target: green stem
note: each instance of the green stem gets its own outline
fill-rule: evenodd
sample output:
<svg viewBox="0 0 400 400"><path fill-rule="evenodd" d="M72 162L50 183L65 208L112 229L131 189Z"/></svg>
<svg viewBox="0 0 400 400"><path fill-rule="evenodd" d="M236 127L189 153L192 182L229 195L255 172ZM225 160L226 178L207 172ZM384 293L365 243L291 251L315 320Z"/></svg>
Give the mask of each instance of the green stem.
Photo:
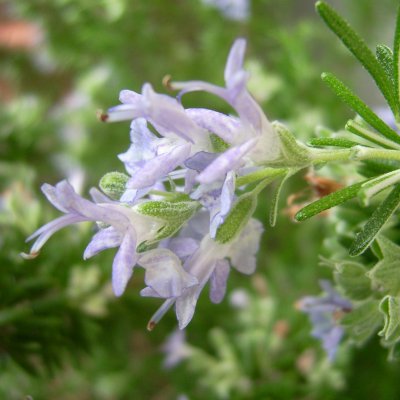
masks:
<svg viewBox="0 0 400 400"><path fill-rule="evenodd" d="M370 148L359 146L352 148L353 153L351 158L355 160L371 160L376 159L391 160L395 160L400 161L400 150L378 149Z"/></svg>
<svg viewBox="0 0 400 400"><path fill-rule="evenodd" d="M360 146L355 146L349 149L329 150L311 149L311 163L316 164L333 161L368 160L374 160L378 159L387 160L395 160L400 161L400 150L383 149L379 149L366 147L358 145Z"/></svg>
<svg viewBox="0 0 400 400"><path fill-rule="evenodd" d="M343 149L337 150L323 150L319 149L311 148L310 155L312 160L311 161L312 164L317 164L325 162L334 161L347 161L352 159L354 152L352 148Z"/></svg>

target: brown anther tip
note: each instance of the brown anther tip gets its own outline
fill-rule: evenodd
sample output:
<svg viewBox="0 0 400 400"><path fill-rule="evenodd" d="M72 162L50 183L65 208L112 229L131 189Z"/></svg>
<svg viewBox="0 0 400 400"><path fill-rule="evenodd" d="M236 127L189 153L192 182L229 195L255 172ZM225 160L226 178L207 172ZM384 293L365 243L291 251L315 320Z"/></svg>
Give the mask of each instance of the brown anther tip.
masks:
<svg viewBox="0 0 400 400"><path fill-rule="evenodd" d="M108 114L103 113L100 109L98 112L97 110L97 116L99 120L103 122L107 122L108 118L109 118Z"/></svg>
<svg viewBox="0 0 400 400"><path fill-rule="evenodd" d="M173 91L173 88L171 84L172 76L169 74L168 74L163 77L162 82L163 86L169 90Z"/></svg>
<svg viewBox="0 0 400 400"><path fill-rule="evenodd" d="M152 331L155 327L156 326L156 322L152 321L150 321L147 325L147 329L148 331Z"/></svg>
<svg viewBox="0 0 400 400"><path fill-rule="evenodd" d="M21 251L20 256L23 258L27 260L30 260L36 258L39 254L39 252L29 253L30 254L22 252Z"/></svg>

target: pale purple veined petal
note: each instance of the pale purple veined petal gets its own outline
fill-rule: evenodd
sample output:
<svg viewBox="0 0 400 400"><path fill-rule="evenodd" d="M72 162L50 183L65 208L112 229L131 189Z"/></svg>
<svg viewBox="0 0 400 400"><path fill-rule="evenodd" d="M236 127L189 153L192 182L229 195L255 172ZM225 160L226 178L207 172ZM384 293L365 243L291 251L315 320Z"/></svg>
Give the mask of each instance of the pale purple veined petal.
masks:
<svg viewBox="0 0 400 400"><path fill-rule="evenodd" d="M221 215L226 216L229 212L231 208L234 199L235 185L235 173L234 171L230 171L227 175L223 185L222 187L221 196Z"/></svg>
<svg viewBox="0 0 400 400"><path fill-rule="evenodd" d="M222 188L220 197L218 202L211 208L210 213L210 237L215 238L217 230L222 223L224 222L226 217L229 213L231 209L235 196L234 197L235 189L235 171L230 171L227 175Z"/></svg>
<svg viewBox="0 0 400 400"><path fill-rule="evenodd" d="M86 248L84 252L83 258L87 259L106 249L112 248L116 247L120 245L122 240L121 233L116 230L116 229L112 227L102 229L95 234L89 244Z"/></svg>
<svg viewBox="0 0 400 400"><path fill-rule="evenodd" d="M157 180L163 177L180 165L186 160L190 153L191 145L188 143L174 147L170 152L158 156L146 162L127 183L126 187L129 189L138 189L147 187L155 184Z"/></svg>
<svg viewBox="0 0 400 400"><path fill-rule="evenodd" d="M227 90L221 87L207 82L194 80L193 81L179 82L171 82L171 87L176 90L180 90L180 91L177 97L180 100L183 95L191 92L198 91L204 91L210 93L227 100Z"/></svg>
<svg viewBox="0 0 400 400"><path fill-rule="evenodd" d="M186 160L184 164L187 168L200 172L202 171L208 166L218 157L218 153L213 153L202 151L195 153L192 157L191 157Z"/></svg>
<svg viewBox="0 0 400 400"><path fill-rule="evenodd" d="M182 267L181 262L177 256L168 249L156 249L143 253L138 260L139 265L146 269L145 278L146 285L153 289L160 297L168 298L180 296L186 288L196 285L198 283L197 279L186 272Z"/></svg>
<svg viewBox="0 0 400 400"><path fill-rule="evenodd" d="M193 238L189 237L177 237L168 239L160 243L160 246L170 249L174 253L182 260L185 260L196 251L199 245L198 241Z"/></svg>
<svg viewBox="0 0 400 400"><path fill-rule="evenodd" d="M52 195L57 197L58 208L72 214L79 214L89 220L95 221L100 220L107 222L111 219L114 214L113 211L109 211L101 206L83 198L76 193L73 188L68 182L64 180L58 183L55 187Z"/></svg>
<svg viewBox="0 0 400 400"><path fill-rule="evenodd" d="M129 104L139 106L143 100L141 94L135 92L130 90L122 90L120 93L119 98L120 102L124 104Z"/></svg>
<svg viewBox="0 0 400 400"><path fill-rule="evenodd" d="M133 204L146 195L152 190L154 186L150 186L140 189L127 189L123 194L120 199L121 202L129 203Z"/></svg>
<svg viewBox="0 0 400 400"><path fill-rule="evenodd" d="M189 169L187 169L187 170L185 173L185 178L184 193L189 194L192 190L196 183L196 180L198 173L197 171Z"/></svg>
<svg viewBox="0 0 400 400"><path fill-rule="evenodd" d="M46 183L41 186L41 189L43 193L51 204L60 211L67 213L68 211L62 201L60 201L58 193L57 186L53 186L49 184Z"/></svg>
<svg viewBox="0 0 400 400"><path fill-rule="evenodd" d="M241 273L247 274L251 274L255 271L256 265L256 255L258 251L261 237L263 230L263 225L257 220L251 218L249 222L245 227L236 241L234 241L230 249L229 254L232 266Z"/></svg>
<svg viewBox="0 0 400 400"><path fill-rule="evenodd" d="M216 264L215 268L210 278L210 300L214 303L220 303L223 299L225 295L227 284L227 280L229 275L230 269L229 262L224 259L222 260L218 260Z"/></svg>
<svg viewBox="0 0 400 400"><path fill-rule="evenodd" d="M124 163L127 170L132 176L144 162L153 158L156 154L155 143L160 140L148 129L146 121L142 118L138 118L131 123L131 143L132 143L127 152L118 155L118 158Z"/></svg>
<svg viewBox="0 0 400 400"><path fill-rule="evenodd" d="M145 287L140 291L140 295L143 297L164 298L160 294L150 287Z"/></svg>
<svg viewBox="0 0 400 400"><path fill-rule="evenodd" d="M256 139L252 139L239 146L235 147L229 149L223 153L203 171L198 175L197 180L201 183L210 183L223 178L229 171L237 169L244 162L243 157L256 145L257 141Z"/></svg>
<svg viewBox="0 0 400 400"><path fill-rule="evenodd" d="M89 191L89 193L92 199L95 203L115 203L115 201L111 199L103 193L96 188L91 188Z"/></svg>
<svg viewBox="0 0 400 400"><path fill-rule="evenodd" d="M186 109L186 113L200 126L215 134L229 144L236 143L239 135L244 128L240 121L237 117L230 116L211 110L199 108Z"/></svg>
<svg viewBox="0 0 400 400"><path fill-rule="evenodd" d="M150 121L163 137L167 133L173 133L192 143L196 142L196 137L203 135L200 128L187 116L183 107L176 99L166 95L156 93L150 84L145 84L142 90L143 96L147 102L148 114Z"/></svg>
<svg viewBox="0 0 400 400"><path fill-rule="evenodd" d="M188 237L192 238L198 242L202 240L207 233L209 229L209 223L208 212L205 210L201 210L196 213L182 229L180 233L180 237Z"/></svg>
<svg viewBox="0 0 400 400"><path fill-rule="evenodd" d="M136 235L135 231L131 227L125 234L123 238L119 249L116 254L113 262L112 273L112 285L114 293L117 297L122 295L133 272L133 269L135 265L137 260L136 247Z"/></svg>
<svg viewBox="0 0 400 400"><path fill-rule="evenodd" d="M180 330L184 329L189 323L193 317L197 302L199 296L201 292L201 288L191 288L186 291L185 296L181 296L176 300L175 307L177 317Z"/></svg>
<svg viewBox="0 0 400 400"><path fill-rule="evenodd" d="M200 283L192 288L186 289L182 295L176 299L175 305L177 318L179 322L179 328L181 329L185 328L192 318L194 313L198 298L202 290L210 278L216 266L217 261L220 256L219 251L223 248L210 239L211 238L207 236L203 238L197 251L184 262L184 267L189 273L197 278Z"/></svg>
<svg viewBox="0 0 400 400"><path fill-rule="evenodd" d="M30 241L37 237L30 251L32 255L33 254L37 253L41 248L54 233L63 228L71 224L74 224L79 222L83 222L87 220L86 218L78 215L65 215L54 220L43 226L26 239L26 241Z"/></svg>
<svg viewBox="0 0 400 400"><path fill-rule="evenodd" d="M246 48L246 40L242 38L238 38L240 39L236 39L231 48L226 64L224 74L224 78L226 83L232 80L237 72L241 71L243 68L244 57Z"/></svg>

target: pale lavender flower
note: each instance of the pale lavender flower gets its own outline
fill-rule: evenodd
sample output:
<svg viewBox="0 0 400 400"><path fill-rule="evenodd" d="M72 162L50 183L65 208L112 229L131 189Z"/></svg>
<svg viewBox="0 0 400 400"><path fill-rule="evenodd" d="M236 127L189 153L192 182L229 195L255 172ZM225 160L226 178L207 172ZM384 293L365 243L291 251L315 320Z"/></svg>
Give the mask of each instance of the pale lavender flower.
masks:
<svg viewBox="0 0 400 400"><path fill-rule="evenodd" d="M334 290L329 281L323 280L319 283L326 294L323 296L308 296L301 299L298 303L299 309L309 314L309 317L313 327L311 334L322 342L322 345L328 356L329 360L333 361L335 357L339 344L343 336L344 332L343 328L338 323L336 317L338 313L347 312L352 309L351 303Z"/></svg>
<svg viewBox="0 0 400 400"><path fill-rule="evenodd" d="M245 274L250 274L254 272L256 265L256 254L258 250L259 242L263 230L261 224L258 220L251 219L238 237L229 243L225 244L216 243L208 234L204 236L195 252L184 261L183 269L198 280L197 284L185 289L180 296L168 298L150 320L147 328L151 330L174 303L180 330L184 329L192 319L199 296L206 284L210 281L210 298L212 302L219 303L225 295L227 279L232 265L232 267ZM145 288L141 293L145 296L159 297L150 288Z"/></svg>
<svg viewBox="0 0 400 400"><path fill-rule="evenodd" d="M183 361L190 356L192 352L190 348L187 344L185 339L186 335L184 330L175 329L167 338L165 342L162 347L163 352L165 353L164 366L169 369L174 367Z"/></svg>
<svg viewBox="0 0 400 400"><path fill-rule="evenodd" d="M154 91L150 84L144 84L141 94L127 90L120 91L120 100L123 104L109 109L107 114L100 116L103 121L112 122L126 120L131 120L131 145L127 152L119 156L131 178L127 183L127 191L121 200L132 202L137 196L137 191L143 189L149 191L156 182L169 179L176 168L183 165L184 161L200 151L213 151L208 131L200 126L187 115L186 111L177 99ZM158 137L149 130L147 123L151 124L162 138ZM185 168L177 178L183 177L187 174Z"/></svg>
<svg viewBox="0 0 400 400"><path fill-rule="evenodd" d="M280 149L280 144L278 136L270 123L257 103L248 92L246 86L249 75L244 69L243 65L246 43L245 39L237 39L234 43L229 54L225 69L225 88L201 81L175 82L171 83L172 88L181 90L180 96L186 93L194 91L205 91L217 95L226 101L236 110L239 118L235 120L230 117L221 118L216 112L212 121L214 126L230 126L229 131L234 132L229 141L225 136L220 136L229 143L240 148L236 153L229 155L224 162L234 165L240 160L246 159L256 164L274 160L279 157ZM195 118L199 126L209 127L212 114L207 110L197 110ZM214 163L210 163L210 170L214 169Z"/></svg>
<svg viewBox="0 0 400 400"><path fill-rule="evenodd" d="M31 258L37 256L41 248L54 233L69 225L86 221L100 222L104 225L94 236L84 252L83 258L87 259L106 249L119 247L113 262L112 273L112 282L113 290L116 296L122 295L133 272L134 266L138 264L146 269L145 280L148 287L160 297L180 296L186 288L197 284L197 279L182 269L181 262L177 256L168 249L157 249L138 254L136 250L137 245L143 242L153 240L157 232L162 227L161 222L137 213L134 208L129 208L111 200L96 190L91 191L94 203L79 196L67 181L63 181L54 186L46 184L42 186L43 193L54 206L65 214L42 227L29 237L27 241L36 239L27 258Z"/></svg>
<svg viewBox="0 0 400 400"><path fill-rule="evenodd" d="M126 185L126 191L120 201L133 201L153 188L156 184L165 179L170 172L174 170L188 158L191 151L191 144L183 141L178 138L159 138L150 131L147 126L146 120L142 118L138 118L131 122L131 145L127 152L119 155L120 160L123 162L127 171L131 176Z"/></svg>
<svg viewBox="0 0 400 400"><path fill-rule="evenodd" d="M204 4L208 5L213 6L220 10L225 17L232 20L237 21L246 21L249 17L250 11L250 7L249 0L202 0Z"/></svg>

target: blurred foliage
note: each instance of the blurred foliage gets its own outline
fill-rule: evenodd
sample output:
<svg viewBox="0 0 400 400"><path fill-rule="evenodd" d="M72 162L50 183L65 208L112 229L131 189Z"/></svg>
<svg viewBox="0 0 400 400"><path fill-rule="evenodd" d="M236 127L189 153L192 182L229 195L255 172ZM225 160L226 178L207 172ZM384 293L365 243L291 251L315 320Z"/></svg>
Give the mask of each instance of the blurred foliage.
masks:
<svg viewBox="0 0 400 400"><path fill-rule="evenodd" d="M249 20L233 21L225 18L217 8L204 5L201 1L59 0L2 0L0 6L0 264L0 371L2 378L0 397L14 400L30 394L34 399L175 399L184 394L190 399L223 398L207 369L193 359L190 369L163 370L160 346L176 324L173 315L168 315L152 334L145 331L147 319L158 306L157 300L142 299L138 294L139 277L135 276L126 295L114 300L109 285L111 254L101 254L91 263L83 263L81 253L90 236L90 226L84 225L58 233L38 258L28 263L18 254L25 249L24 240L38 227L56 215L38 190L41 184L67 178L85 194L107 171L123 169L116 156L129 146L128 124L103 125L96 118L96 111L118 103L118 91L127 88L139 91L143 82L151 82L156 90L163 91L162 78L169 73L177 80L200 79L221 84L226 56L234 37L243 36L248 39L247 64L252 73L250 88L270 119L284 120L301 139L312 137L317 124L339 129L351 115L319 80L322 70L336 71L356 83L372 107L382 104L351 58L315 15L313 0L252 0ZM329 272L317 267L323 237L333 232L325 217L295 226L286 215L281 215L276 228L267 229L259 256L258 272L268 284L268 298L259 297L261 289L246 277L233 276L228 289L246 287L255 306L267 301L267 308L258 310L260 318L229 308L226 300L218 307L201 298L195 318L187 329L189 344L215 355L212 343L218 339L236 354L239 364L246 363L249 391L230 398L279 399L325 399L398 398L400 390L398 381L399 365L386 363L386 356L374 342L364 349L342 349L337 365L329 366L316 341L310 338L307 318L295 310L293 304L300 296L317 291L317 277ZM397 2L393 0L348 2L332 1L373 45L387 40ZM242 336L247 333L271 339L274 324L283 319L291 327L287 336L280 338L279 349L271 349L271 342L265 343L261 363L243 349ZM185 100L187 106L205 106L229 112L225 105L212 96L193 94ZM306 375L296 365L303 355L313 355L315 363ZM297 193L304 189L305 183L300 175L285 188L286 193ZM257 217L266 220L269 199L267 191L260 200ZM342 165L322 172L338 180ZM352 203L336 212L346 213L363 212ZM341 226L340 242L350 242L348 227ZM324 244L340 254L341 246L331 240ZM217 356L213 364L218 368L221 361ZM222 378L232 380L228 370ZM368 251L363 257L374 258Z"/></svg>

